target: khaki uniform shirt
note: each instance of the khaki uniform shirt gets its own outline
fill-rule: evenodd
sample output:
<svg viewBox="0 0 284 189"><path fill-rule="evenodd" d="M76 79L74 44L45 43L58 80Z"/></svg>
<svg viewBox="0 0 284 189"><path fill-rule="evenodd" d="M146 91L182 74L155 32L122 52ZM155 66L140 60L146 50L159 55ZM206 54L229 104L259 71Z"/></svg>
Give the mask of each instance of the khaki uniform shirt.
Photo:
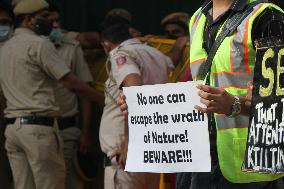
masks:
<svg viewBox="0 0 284 189"><path fill-rule="evenodd" d="M124 138L124 117L119 107L116 102L116 100L120 92L119 88L128 74L137 74L141 76L144 85L167 83L168 79L168 70L173 67L172 61L166 56L156 49L141 43L135 39L131 39L126 41L110 52L110 58L111 68L110 75L105 84L105 105L100 126L100 142L102 150L107 154L116 149L120 149Z"/></svg>
<svg viewBox="0 0 284 189"><path fill-rule="evenodd" d="M61 58L64 59L65 64L70 68L72 73L73 73L77 76L83 81L87 83L87 82L91 82L94 80L93 79L87 64L85 61L84 57L83 52L79 44L79 42L63 37L59 44L57 46L57 50ZM76 94L64 87L62 83L58 83L56 87L55 94L56 100L60 108L60 113L61 117L65 117L72 116L78 114L78 100Z"/></svg>
<svg viewBox="0 0 284 189"><path fill-rule="evenodd" d="M48 38L36 35L33 31L23 28L15 29L15 35L3 45L0 54L0 80L2 89L7 102L7 107L5 110L5 117L15 117L35 115L40 116L57 116L59 109L55 102L54 88L57 82L64 76L70 72L70 69L66 66L64 62L58 55L54 46Z"/></svg>

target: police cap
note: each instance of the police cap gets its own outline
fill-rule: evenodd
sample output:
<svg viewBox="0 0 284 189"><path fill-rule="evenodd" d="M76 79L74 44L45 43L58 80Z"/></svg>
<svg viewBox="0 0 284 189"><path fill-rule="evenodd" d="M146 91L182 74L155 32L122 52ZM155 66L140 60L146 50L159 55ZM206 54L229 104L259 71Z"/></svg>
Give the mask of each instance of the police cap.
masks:
<svg viewBox="0 0 284 189"><path fill-rule="evenodd" d="M181 12L175 12L177 13L172 13L166 16L161 22L162 25L164 25L168 23L170 23L179 22L185 24L186 26L189 20L189 15L187 13Z"/></svg>
<svg viewBox="0 0 284 189"><path fill-rule="evenodd" d="M113 16L118 16L126 20L131 23L132 19L132 17L131 13L124 9L118 8L110 10L107 14L106 17Z"/></svg>
<svg viewBox="0 0 284 189"><path fill-rule="evenodd" d="M13 3L15 7L14 8L14 13L17 17L17 15L30 14L34 13L41 10L49 7L49 4L44 0L15 0L11 3Z"/></svg>

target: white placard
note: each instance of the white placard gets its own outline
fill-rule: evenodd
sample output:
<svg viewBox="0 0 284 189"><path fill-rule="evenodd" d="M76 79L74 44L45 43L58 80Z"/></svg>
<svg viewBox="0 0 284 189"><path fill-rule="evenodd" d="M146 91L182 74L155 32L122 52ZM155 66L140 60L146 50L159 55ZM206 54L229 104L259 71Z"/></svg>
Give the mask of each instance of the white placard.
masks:
<svg viewBox="0 0 284 189"><path fill-rule="evenodd" d="M160 173L183 172L210 172L211 168L210 154L210 150L207 115L194 109L194 105L200 105L200 99L196 85L201 82L182 82L180 83L175 83L156 85L148 85L136 87L127 87L123 89L128 107L129 115L128 119L129 125L129 142L126 166L125 170L131 172L153 172Z"/></svg>

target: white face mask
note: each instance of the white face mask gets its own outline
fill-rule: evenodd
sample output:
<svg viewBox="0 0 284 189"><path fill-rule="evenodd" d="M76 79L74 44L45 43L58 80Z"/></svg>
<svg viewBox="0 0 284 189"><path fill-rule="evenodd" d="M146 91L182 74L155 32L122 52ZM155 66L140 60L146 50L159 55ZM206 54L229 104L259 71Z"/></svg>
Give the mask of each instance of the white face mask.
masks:
<svg viewBox="0 0 284 189"><path fill-rule="evenodd" d="M1 25L0 26L0 42L6 41L7 40L11 37L13 30L11 26Z"/></svg>

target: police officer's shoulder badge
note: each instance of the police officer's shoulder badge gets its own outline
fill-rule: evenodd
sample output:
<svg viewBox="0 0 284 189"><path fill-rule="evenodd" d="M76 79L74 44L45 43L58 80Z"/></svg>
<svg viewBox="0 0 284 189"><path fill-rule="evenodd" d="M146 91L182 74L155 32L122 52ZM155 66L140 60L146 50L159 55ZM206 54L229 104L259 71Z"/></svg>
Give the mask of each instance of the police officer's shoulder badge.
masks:
<svg viewBox="0 0 284 189"><path fill-rule="evenodd" d="M127 62L127 60L126 55L122 55L118 56L115 60L117 65L120 66L121 66Z"/></svg>

